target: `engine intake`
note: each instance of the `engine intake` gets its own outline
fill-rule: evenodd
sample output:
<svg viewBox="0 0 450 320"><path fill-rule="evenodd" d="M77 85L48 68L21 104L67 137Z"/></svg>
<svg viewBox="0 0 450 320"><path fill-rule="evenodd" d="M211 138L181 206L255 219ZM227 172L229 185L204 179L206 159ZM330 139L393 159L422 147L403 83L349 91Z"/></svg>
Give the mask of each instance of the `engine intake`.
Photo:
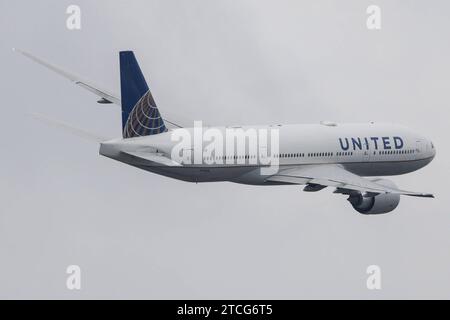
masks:
<svg viewBox="0 0 450 320"><path fill-rule="evenodd" d="M381 194L371 197L364 197L361 193L352 195L347 199L351 204L355 210L362 214L369 215L378 214L382 214L390 212L394 210L398 205L400 201L400 194ZM373 181L384 186L397 188L396 186L392 181L384 179L377 179Z"/></svg>

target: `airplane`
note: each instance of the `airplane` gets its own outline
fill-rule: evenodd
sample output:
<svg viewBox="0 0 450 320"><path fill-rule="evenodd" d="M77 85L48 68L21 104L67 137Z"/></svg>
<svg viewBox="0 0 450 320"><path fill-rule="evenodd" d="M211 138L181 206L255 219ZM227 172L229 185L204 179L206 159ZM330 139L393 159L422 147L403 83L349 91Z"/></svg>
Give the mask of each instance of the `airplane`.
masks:
<svg viewBox="0 0 450 320"><path fill-rule="evenodd" d="M333 193L345 195L353 208L362 215L384 214L393 211L399 204L401 195L430 198L434 198L433 194L402 190L397 187L394 182L383 177L409 173L423 168L434 159L436 151L432 141L403 126L386 123L337 123L326 120L316 124L277 124L271 125L206 127L225 137L228 129L255 132L277 130L277 142L269 152L261 139L257 139L257 149L247 146L208 154L204 143L200 142L200 151L193 138L181 148L183 158L173 151L180 142L173 137L180 130L195 137L195 127L170 120L161 115L138 63L133 51L123 51L119 52L121 98L98 87L27 52L14 50L59 74L99 97L98 103L120 105L122 112L122 137L114 139L101 138L66 124L60 125L89 136L101 144L99 154L143 170L176 179L195 183L225 181L242 184L270 186L287 185L301 185L306 192L316 192L329 187L334 189ZM274 160L276 170L264 170L273 165L268 159ZM196 157L200 157L200 161L192 161ZM266 153L259 152L265 148Z"/></svg>

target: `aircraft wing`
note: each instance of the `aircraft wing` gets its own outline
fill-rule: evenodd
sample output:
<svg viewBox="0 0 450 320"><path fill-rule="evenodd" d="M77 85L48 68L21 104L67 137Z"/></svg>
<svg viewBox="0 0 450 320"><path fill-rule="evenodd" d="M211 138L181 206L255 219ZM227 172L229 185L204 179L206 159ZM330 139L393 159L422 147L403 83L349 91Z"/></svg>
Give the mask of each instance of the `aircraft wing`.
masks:
<svg viewBox="0 0 450 320"><path fill-rule="evenodd" d="M131 152L127 151L126 152L122 151L124 153L140 159L145 161L149 161L153 163L156 163L163 166L168 166L172 167L177 166L181 166L181 164L175 161L174 161L160 153L153 153L149 152L135 151Z"/></svg>
<svg viewBox="0 0 450 320"><path fill-rule="evenodd" d="M78 76L62 69L42 60L39 58L27 52L22 51L14 48L14 51L18 52L37 63L55 72L76 84L85 89L95 94L103 99L98 102L101 103L112 103L120 105L120 99L95 85L86 81L82 79Z"/></svg>
<svg viewBox="0 0 450 320"><path fill-rule="evenodd" d="M372 181L347 171L343 166L334 164L324 164L322 165L312 165L293 167L281 170L275 175L268 178L267 181L272 182L279 182L306 185L305 191L314 191L319 190L325 187L336 187L335 193L351 194L353 192L365 193L374 195L381 194L396 194L421 197L427 197L434 198L433 194L407 191L391 187L385 186L376 182L376 178Z"/></svg>
<svg viewBox="0 0 450 320"><path fill-rule="evenodd" d="M80 77L45 61L27 52L19 50L14 48L13 50L21 54L35 62L51 70L69 80L73 83L93 93L101 98L97 103L104 104L112 104L121 105L121 99L117 95L110 93L96 85L83 79ZM179 125L178 122L176 123L163 117L164 121L177 128L182 128L183 126Z"/></svg>

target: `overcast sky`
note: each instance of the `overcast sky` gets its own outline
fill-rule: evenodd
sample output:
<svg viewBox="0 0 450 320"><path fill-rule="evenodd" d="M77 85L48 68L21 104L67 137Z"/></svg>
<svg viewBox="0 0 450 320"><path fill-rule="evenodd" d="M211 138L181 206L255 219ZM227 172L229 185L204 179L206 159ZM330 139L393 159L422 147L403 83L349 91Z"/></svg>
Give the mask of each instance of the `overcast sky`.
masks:
<svg viewBox="0 0 450 320"><path fill-rule="evenodd" d="M1 0L0 5L0 84L2 105L0 179L0 298L363 298L450 298L450 198L448 194L449 169L450 39L449 1L293 1L216 1L204 0L178 1L48 1ZM78 74L114 92L119 92L118 50L134 49L162 114L214 124L314 123L324 120L343 122L375 120L401 123L432 139L438 151L434 162L418 172L391 178L403 189L435 193L436 199L402 197L399 207L390 214L379 216L360 216L341 195L332 194L329 188L317 193L304 193L299 186L257 187L229 183L191 184L144 172L98 155L98 146L32 119L27 113L39 112L111 138L121 136L120 111L117 106L98 106L96 97L12 51L12 47L22 48ZM82 268L82 290L73 292L66 288L66 266L75 264ZM66 6L75 3L82 9L81 30L71 31L66 28ZM382 274L382 290L373 291L366 289L366 267L379 264ZM382 30L368 30L366 8L371 4L381 6Z"/></svg>

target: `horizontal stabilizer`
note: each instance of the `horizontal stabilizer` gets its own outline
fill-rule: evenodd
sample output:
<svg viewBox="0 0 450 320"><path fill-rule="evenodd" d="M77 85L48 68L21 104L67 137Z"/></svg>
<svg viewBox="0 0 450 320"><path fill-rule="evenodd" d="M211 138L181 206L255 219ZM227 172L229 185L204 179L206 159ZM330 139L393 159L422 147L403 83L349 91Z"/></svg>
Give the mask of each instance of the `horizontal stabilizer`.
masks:
<svg viewBox="0 0 450 320"><path fill-rule="evenodd" d="M40 114L34 113L30 114L33 118L40 121L52 126L57 127L73 134L83 139L100 143L109 139L106 138L90 132L84 129L78 128L72 125L62 121L51 118L47 116Z"/></svg>
<svg viewBox="0 0 450 320"><path fill-rule="evenodd" d="M143 151L137 152L138 151L133 152L125 151L127 152L122 151L122 152L127 154L138 158L165 166L181 166L181 164L172 160L164 155L160 153L159 153L141 152Z"/></svg>

